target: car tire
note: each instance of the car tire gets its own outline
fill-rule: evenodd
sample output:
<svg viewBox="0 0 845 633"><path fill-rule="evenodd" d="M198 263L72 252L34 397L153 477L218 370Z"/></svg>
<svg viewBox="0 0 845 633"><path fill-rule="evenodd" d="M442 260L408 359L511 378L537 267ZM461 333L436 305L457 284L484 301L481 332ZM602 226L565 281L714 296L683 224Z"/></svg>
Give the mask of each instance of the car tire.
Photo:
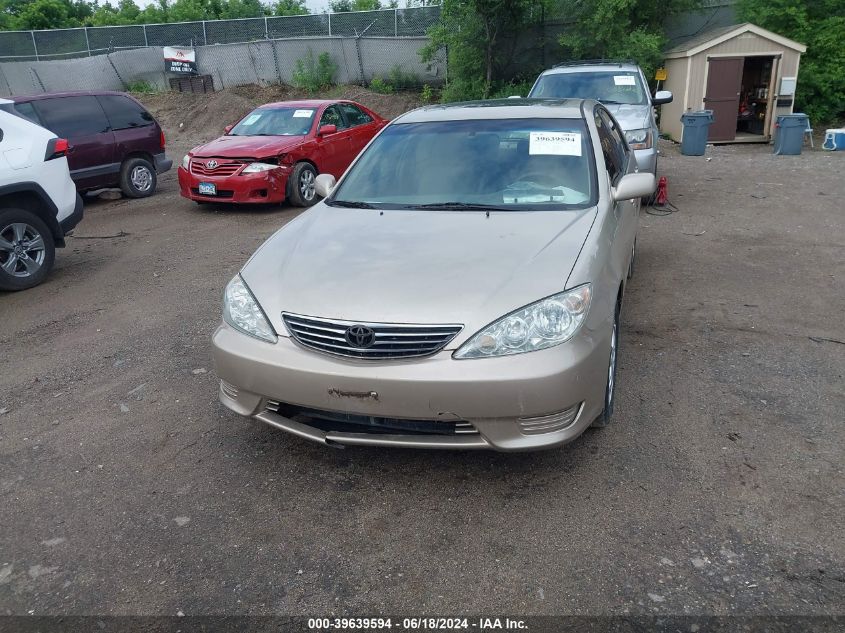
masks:
<svg viewBox="0 0 845 633"><path fill-rule="evenodd" d="M27 210L16 208L0 209L0 290L11 291L23 290L37 285L44 281L52 268L55 258L55 245L52 233L43 221L35 214Z"/></svg>
<svg viewBox="0 0 845 633"><path fill-rule="evenodd" d="M122 165L120 173L120 188L125 196L132 198L140 198L147 197L153 194L155 190L157 182L157 178L155 168L148 160L138 157L127 159Z"/></svg>
<svg viewBox="0 0 845 633"><path fill-rule="evenodd" d="M300 162L294 168L289 180L289 202L295 206L304 207L311 206L317 202L318 197L316 193L314 181L317 175L317 171L311 164L304 162Z"/></svg>
<svg viewBox="0 0 845 633"><path fill-rule="evenodd" d="M611 345L604 405L602 412L592 423L592 427L597 428L602 428L606 427L610 424L613 413L615 400L616 377L618 361L619 336L621 304L618 300L616 305L612 332L611 337Z"/></svg>
<svg viewBox="0 0 845 633"><path fill-rule="evenodd" d="M637 243L635 237L634 245L633 243L631 258L629 263L629 267L627 273L627 279L629 280L633 277L635 269L635 265L637 250Z"/></svg>

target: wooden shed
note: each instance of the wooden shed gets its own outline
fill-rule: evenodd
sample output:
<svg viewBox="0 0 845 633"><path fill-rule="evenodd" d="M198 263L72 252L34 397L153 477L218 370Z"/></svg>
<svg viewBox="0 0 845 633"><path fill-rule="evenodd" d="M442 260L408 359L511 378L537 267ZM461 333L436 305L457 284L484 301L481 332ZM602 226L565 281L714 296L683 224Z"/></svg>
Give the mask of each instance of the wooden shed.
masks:
<svg viewBox="0 0 845 633"><path fill-rule="evenodd" d="M681 141L682 131L681 117L684 112L706 109L714 111L714 121L709 130L709 142L767 142L771 139L777 115L792 113L800 59L806 46L750 23L711 29L679 42L665 53L666 82L662 88L674 92L674 102L661 106L660 129L677 141Z"/></svg>

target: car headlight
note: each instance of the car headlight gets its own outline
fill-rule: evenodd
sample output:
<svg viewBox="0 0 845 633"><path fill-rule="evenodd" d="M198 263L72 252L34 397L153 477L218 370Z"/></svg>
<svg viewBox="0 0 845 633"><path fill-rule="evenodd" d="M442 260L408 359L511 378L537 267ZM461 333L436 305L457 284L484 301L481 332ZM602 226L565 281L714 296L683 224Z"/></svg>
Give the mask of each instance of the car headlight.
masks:
<svg viewBox="0 0 845 633"><path fill-rule="evenodd" d="M625 137L630 149L634 150L649 149L652 145L652 137L650 129L642 129L630 130L625 132Z"/></svg>
<svg viewBox="0 0 845 633"><path fill-rule="evenodd" d="M549 297L520 309L490 324L477 333L453 354L454 359L467 359L500 356L540 350L562 344L573 336L582 324L589 309L591 298L591 284L587 283L576 288Z"/></svg>
<svg viewBox="0 0 845 633"><path fill-rule="evenodd" d="M268 163L258 162L254 162L249 164L245 167L241 173L257 173L267 171L278 168L278 165Z"/></svg>
<svg viewBox="0 0 845 633"><path fill-rule="evenodd" d="M182 161L182 166L185 170L189 169L190 160L191 156L186 154L183 158Z"/></svg>
<svg viewBox="0 0 845 633"><path fill-rule="evenodd" d="M228 284L224 293L224 305L223 318L227 323L246 334L265 341L275 343L278 339L264 313L240 275L236 275Z"/></svg>

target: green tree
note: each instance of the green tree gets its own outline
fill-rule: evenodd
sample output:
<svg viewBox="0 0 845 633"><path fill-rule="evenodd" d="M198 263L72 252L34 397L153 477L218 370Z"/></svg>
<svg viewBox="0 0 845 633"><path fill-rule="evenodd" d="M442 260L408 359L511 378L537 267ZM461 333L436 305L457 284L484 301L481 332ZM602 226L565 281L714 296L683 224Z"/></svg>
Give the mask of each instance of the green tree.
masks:
<svg viewBox="0 0 845 633"><path fill-rule="evenodd" d="M508 51L499 44L505 34L516 32L524 25L533 5L532 0L444 0L441 11L441 21L429 30L431 41L422 51L423 61L431 61L444 47L448 52L448 65L451 85L444 91L444 99L463 98L485 98L490 95L497 71Z"/></svg>
<svg viewBox="0 0 845 633"><path fill-rule="evenodd" d="M737 7L740 18L807 45L807 50L801 59L795 110L806 112L815 123L824 123L845 118L845 87L842 71L845 66L845 2L841 0L740 0Z"/></svg>
<svg viewBox="0 0 845 633"><path fill-rule="evenodd" d="M370 11L381 9L382 7L380 0L330 0L329 5L332 12Z"/></svg>
<svg viewBox="0 0 845 633"><path fill-rule="evenodd" d="M272 7L272 14L278 16L308 15L309 11L305 4L305 0L278 0Z"/></svg>
<svg viewBox="0 0 845 633"><path fill-rule="evenodd" d="M20 29L39 29L68 28L81 25L71 14L69 3L58 0L34 0L25 6L16 20L16 27Z"/></svg>
<svg viewBox="0 0 845 633"><path fill-rule="evenodd" d="M567 2L568 14L578 26L569 30L559 38L559 43L572 59L606 58L611 59L633 59L641 65L648 76L652 76L654 70L662 60L662 54L665 43L663 24L669 15L693 8L701 3L694 0L583 0L579 2Z"/></svg>
<svg viewBox="0 0 845 633"><path fill-rule="evenodd" d="M221 3L217 0L220 5L219 10L216 15L220 19L226 19L249 18L260 17L264 15L264 7L259 0L225 0Z"/></svg>

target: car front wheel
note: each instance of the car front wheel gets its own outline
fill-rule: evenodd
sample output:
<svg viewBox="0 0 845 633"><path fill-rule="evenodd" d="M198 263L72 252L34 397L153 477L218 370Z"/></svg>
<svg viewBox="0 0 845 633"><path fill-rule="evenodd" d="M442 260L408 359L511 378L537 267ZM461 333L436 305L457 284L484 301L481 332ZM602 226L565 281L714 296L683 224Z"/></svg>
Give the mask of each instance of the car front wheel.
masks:
<svg viewBox="0 0 845 633"><path fill-rule="evenodd" d="M603 411L592 424L593 427L602 428L609 425L612 417L614 407L619 339L620 305L617 301L612 329L605 398Z"/></svg>
<svg viewBox="0 0 845 633"><path fill-rule="evenodd" d="M9 208L0 211L0 290L12 291L23 290L37 285L43 281L53 266L55 255L55 246L53 236L43 221L33 213L23 209Z"/></svg>
<svg viewBox="0 0 845 633"><path fill-rule="evenodd" d="M145 159L137 157L126 160L121 167L120 178L120 187L125 196L132 198L140 198L149 196L153 194L156 188L157 178L155 169L151 163Z"/></svg>
<svg viewBox="0 0 845 633"><path fill-rule="evenodd" d="M291 175L289 188L290 190L289 201L295 206L305 207L313 205L317 200L315 181L317 173L314 167L308 163L302 162L295 166Z"/></svg>

